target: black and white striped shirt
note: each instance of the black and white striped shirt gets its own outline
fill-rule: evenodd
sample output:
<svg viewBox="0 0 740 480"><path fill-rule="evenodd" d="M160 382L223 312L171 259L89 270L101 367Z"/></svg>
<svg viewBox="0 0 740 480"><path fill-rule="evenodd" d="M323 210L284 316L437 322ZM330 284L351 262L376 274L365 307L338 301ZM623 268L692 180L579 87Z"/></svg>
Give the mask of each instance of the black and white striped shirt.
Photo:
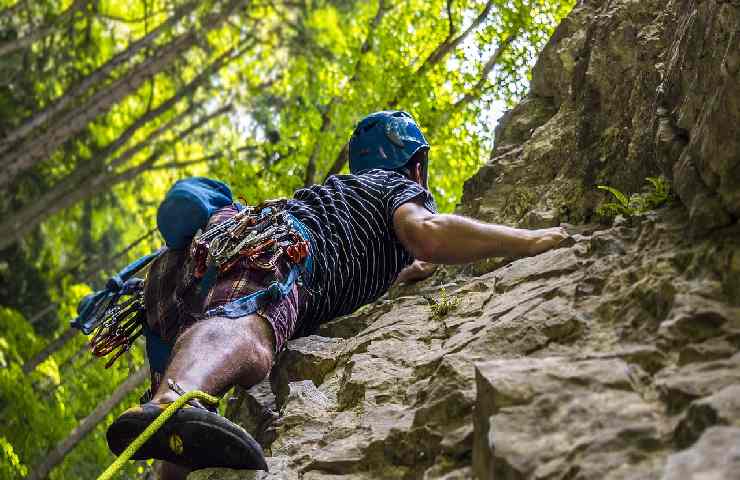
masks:
<svg viewBox="0 0 740 480"><path fill-rule="evenodd" d="M436 207L432 195L418 184L395 172L372 170L363 174L330 176L324 184L298 190L288 204L287 210L298 218L312 233L314 244L313 258L314 271L300 309L299 334L308 334L321 323L352 312L361 306L376 300L388 290L402 269L413 263L413 257L404 248L395 235L393 227L393 214L402 204L413 201L436 213Z"/></svg>

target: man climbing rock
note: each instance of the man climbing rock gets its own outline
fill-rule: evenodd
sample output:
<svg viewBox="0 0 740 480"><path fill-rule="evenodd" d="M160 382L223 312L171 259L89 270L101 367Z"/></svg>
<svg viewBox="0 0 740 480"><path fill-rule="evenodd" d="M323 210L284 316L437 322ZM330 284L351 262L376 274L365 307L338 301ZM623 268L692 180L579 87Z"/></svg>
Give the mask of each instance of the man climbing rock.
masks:
<svg viewBox="0 0 740 480"><path fill-rule="evenodd" d="M483 223L455 215L438 214L431 193L427 190L428 142L408 112L386 111L369 115L357 125L349 143L350 175L331 176L324 184L298 190L292 200L274 202L251 208L233 204L227 186L207 179L191 179L177 183L159 209L158 224L169 246L152 262L143 291L148 355L154 372L151 398L144 405L127 410L110 427L107 435L110 448L118 455L172 402L188 391L199 390L219 397L236 384L248 387L262 380L289 339L310 333L322 322L347 314L383 295L404 270L403 278L418 279L432 272L428 264L460 264L494 256L532 256L556 246L568 235L563 228L528 230ZM165 460L159 476L164 479L183 478L189 470L213 466L254 469L267 469L260 446L242 429L210 410L210 406L194 401L171 417L133 458ZM197 233L190 223L206 227Z"/></svg>

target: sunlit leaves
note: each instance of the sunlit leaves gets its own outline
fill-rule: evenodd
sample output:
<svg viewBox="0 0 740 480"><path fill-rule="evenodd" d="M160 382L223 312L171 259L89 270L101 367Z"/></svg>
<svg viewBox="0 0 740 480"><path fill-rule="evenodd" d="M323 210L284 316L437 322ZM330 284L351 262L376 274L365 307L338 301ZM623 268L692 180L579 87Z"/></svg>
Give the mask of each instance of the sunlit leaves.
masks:
<svg viewBox="0 0 740 480"><path fill-rule="evenodd" d="M440 207L449 211L459 196L462 183L484 160L493 141L490 119L479 114L496 100L511 104L526 92L526 76L534 61L535 51L541 48L558 20L572 3L520 0L495 2L489 14L463 43L429 68L421 67L437 49L465 31L484 10L487 1L431 1L409 0L387 3L384 17L372 33L370 49L363 54L360 50L378 6L378 2L334 2L316 0L306 12L296 10L286 11L277 6L264 12L266 17L275 16L286 20L281 35L289 41L274 50L286 59L283 77L265 90L255 90L240 97L253 105L238 110L241 116L252 116L256 123L245 119L240 123L252 125L251 132L261 145L254 159L270 171L264 175L274 180L256 195L261 198L289 194L302 183L301 169L315 156L317 173L322 176L334 162L357 121L369 112L388 108L393 100L400 101L394 107L410 111L426 127L433 145L431 172L444 172L444 178L435 179ZM482 79L484 63L508 37L516 39L504 51L487 79ZM228 169L217 167L213 172L234 182L250 181L229 165ZM278 129L280 145L263 140L267 129ZM478 99L453 112L453 106L467 96ZM322 128L327 109L330 122ZM250 66L258 69L259 61Z"/></svg>
<svg viewBox="0 0 740 480"><path fill-rule="evenodd" d="M485 10L488 0L386 0L377 26L379 0L254 1L208 33L201 35L205 19L224 5L226 0L208 0L195 2L191 11L148 46L115 68L76 101L80 102L105 89L183 34L200 33L192 46L177 52L176 59L95 118L15 186L13 199L0 198L4 215L35 202L43 194L90 165L94 174L71 191L95 191L50 216L20 246L13 264L0 262L1 279L12 278L20 265L35 273L37 293L25 288L24 298L46 297L55 302L55 313L42 322L46 330L64 331L83 289L80 285L85 267L96 261L103 263L89 278L99 283L129 260L162 244L157 235L114 257L153 226L157 205L173 181L185 175L204 174L220 177L251 204L269 198L290 196L303 185L307 164L315 160L315 180L320 182L336 161L356 122L370 112L390 108L406 109L416 117L431 142L430 186L442 210L451 212L460 196L462 184L487 158L493 142L494 115L526 94L528 75L538 52L574 1L495 0L487 16L459 44L451 45ZM0 70L13 89L0 82L0 133L61 98L83 79L163 23L190 0L98 0L22 53L0 59ZM35 376L53 379L40 390L20 370L21 363L45 344L19 313L0 310L0 360L10 367L0 369L1 402L26 413L23 418L10 423L0 447L15 471L38 460L143 360L140 348L108 372L78 354L84 343L82 337L67 345ZM72 0L38 0L0 22L0 41L51 23L71 4ZM99 429L52 474L52 478L90 478L110 457ZM142 117L175 96L223 53L240 51L165 111L143 123L111 153L106 150ZM133 180L106 185L113 176L145 164L147 169ZM228 104L233 110L194 129L195 123ZM497 63L487 72L486 63L501 48ZM218 157L209 163L187 163L211 155ZM131 148L136 153L117 162ZM0 6L13 5L12 0L0 0ZM183 162L187 167L165 168Z"/></svg>

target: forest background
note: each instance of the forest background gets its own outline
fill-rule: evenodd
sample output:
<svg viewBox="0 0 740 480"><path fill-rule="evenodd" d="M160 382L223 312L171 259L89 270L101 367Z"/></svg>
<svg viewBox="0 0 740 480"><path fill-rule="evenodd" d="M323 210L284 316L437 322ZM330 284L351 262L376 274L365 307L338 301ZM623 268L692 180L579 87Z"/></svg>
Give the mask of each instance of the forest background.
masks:
<svg viewBox="0 0 740 480"><path fill-rule="evenodd" d="M156 249L162 242L154 229L157 204L174 180L191 175L208 175L229 183L235 193L250 203L291 195L296 188L320 182L328 175L346 172L346 142L356 122L370 111L401 108L413 114L431 142L430 185L442 211L453 211L463 184L490 155L495 114L524 96L532 64L560 19L573 7L572 0L0 0L0 426L0 478L95 478L113 459L105 444L105 427L117 413L136 402L146 387L143 349L134 348L108 369L88 353L85 336L69 328L78 301L132 259ZM130 463L124 477L148 478L152 470L145 464Z"/></svg>

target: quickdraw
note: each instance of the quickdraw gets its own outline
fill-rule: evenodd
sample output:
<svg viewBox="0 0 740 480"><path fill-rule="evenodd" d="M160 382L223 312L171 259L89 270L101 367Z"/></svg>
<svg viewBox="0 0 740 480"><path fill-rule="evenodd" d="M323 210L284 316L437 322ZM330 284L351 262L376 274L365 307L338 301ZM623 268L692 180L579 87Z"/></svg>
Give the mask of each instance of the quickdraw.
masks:
<svg viewBox="0 0 740 480"><path fill-rule="evenodd" d="M130 349L137 338L143 334L144 314L143 281L136 279L138 281L122 290L119 294L112 298L99 310L100 320L94 329L89 343L92 353L97 357L102 357L113 354L104 366L108 369L118 358ZM127 296L126 300L121 300L123 296Z"/></svg>

